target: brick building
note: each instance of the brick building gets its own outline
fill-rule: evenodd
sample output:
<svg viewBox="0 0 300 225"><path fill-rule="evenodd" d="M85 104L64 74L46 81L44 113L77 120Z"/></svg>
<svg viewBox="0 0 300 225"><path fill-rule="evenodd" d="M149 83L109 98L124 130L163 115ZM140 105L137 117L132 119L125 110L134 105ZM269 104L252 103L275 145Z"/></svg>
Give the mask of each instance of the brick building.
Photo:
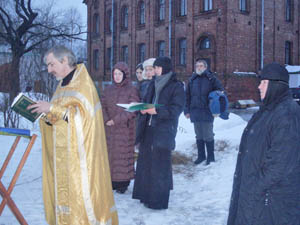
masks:
<svg viewBox="0 0 300 225"><path fill-rule="evenodd" d="M261 68L262 63L261 56L264 64L274 61L284 64L300 64L299 41L299 20L300 2L295 0L264 0L264 27L262 36L262 1L252 0L234 0L230 1L218 0L84 0L88 11L88 67L94 79L98 81L111 80L111 66L118 61L126 61L129 65L132 76L134 76L135 66L145 59L162 55L171 56L175 72L179 75L180 79L187 80L194 68L195 60L199 58L206 59L210 66L211 70L217 72L228 93L230 101L248 98L258 100L257 83L256 75Z"/></svg>

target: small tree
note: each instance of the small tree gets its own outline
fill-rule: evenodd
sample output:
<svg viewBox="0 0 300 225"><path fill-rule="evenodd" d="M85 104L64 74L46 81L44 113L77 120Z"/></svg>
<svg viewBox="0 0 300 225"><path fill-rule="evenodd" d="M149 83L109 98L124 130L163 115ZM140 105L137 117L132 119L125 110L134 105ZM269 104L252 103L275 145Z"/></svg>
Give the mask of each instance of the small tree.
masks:
<svg viewBox="0 0 300 225"><path fill-rule="evenodd" d="M53 1L51 1L41 7L32 8L32 0L13 0L3 3L4 1L0 0L0 43L7 45L11 51L10 74L7 84L9 88L9 99L7 104L2 105L1 110L5 118L4 126L18 127L18 116L15 116L9 107L14 98L21 89L21 74L25 75L25 83L31 83L33 88L32 80L42 80L46 85L46 95L50 98L53 93L54 87L56 84L55 80L50 76L48 76L46 68L43 64L42 58L45 52L48 48L56 43L72 43L76 40L84 40L81 35L85 33L85 26L82 25L80 16L77 10L73 9L53 12Z"/></svg>
<svg viewBox="0 0 300 225"><path fill-rule="evenodd" d="M83 27L80 22L71 21L72 17L65 17L61 12L55 13L52 11L53 2L42 8L33 9L31 0L13 0L8 2L4 5L0 5L0 28L0 37L10 48L12 55L10 77L7 82L10 89L10 103L20 90L20 79L19 72L21 57L25 54L38 48L42 43L52 39L70 40L71 39L82 39L80 35L86 32L81 31Z"/></svg>

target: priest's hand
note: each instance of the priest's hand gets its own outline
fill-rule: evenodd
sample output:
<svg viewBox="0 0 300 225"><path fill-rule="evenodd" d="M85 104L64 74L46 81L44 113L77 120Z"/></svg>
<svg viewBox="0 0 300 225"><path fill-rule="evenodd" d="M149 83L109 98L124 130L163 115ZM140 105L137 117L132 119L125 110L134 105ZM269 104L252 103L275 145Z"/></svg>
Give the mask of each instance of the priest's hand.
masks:
<svg viewBox="0 0 300 225"><path fill-rule="evenodd" d="M114 121L112 120L110 120L106 122L106 125L109 126L113 126L114 125Z"/></svg>
<svg viewBox="0 0 300 225"><path fill-rule="evenodd" d="M50 112L51 103L44 101L38 101L38 102L27 107L28 110L32 109L31 112L43 113L47 113Z"/></svg>
<svg viewBox="0 0 300 225"><path fill-rule="evenodd" d="M157 114L156 109L154 108L149 108L151 109L141 110L142 115L143 114L147 113L151 115Z"/></svg>

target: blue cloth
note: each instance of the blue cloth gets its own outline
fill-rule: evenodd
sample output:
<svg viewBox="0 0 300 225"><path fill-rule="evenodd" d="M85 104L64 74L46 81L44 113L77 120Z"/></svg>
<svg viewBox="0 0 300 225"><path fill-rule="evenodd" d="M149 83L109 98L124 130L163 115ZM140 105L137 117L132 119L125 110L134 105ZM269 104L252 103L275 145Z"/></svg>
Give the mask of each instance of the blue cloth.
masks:
<svg viewBox="0 0 300 225"><path fill-rule="evenodd" d="M218 114L220 118L224 119L225 120L229 119L228 104L228 99L225 93L222 91L216 90L218 91L213 91L209 93L209 108L212 114Z"/></svg>
<svg viewBox="0 0 300 225"><path fill-rule="evenodd" d="M10 135L14 135L18 136L18 135L22 136L20 135L25 136L30 136L30 130L26 129L9 128L1 127L0 127L0 133Z"/></svg>

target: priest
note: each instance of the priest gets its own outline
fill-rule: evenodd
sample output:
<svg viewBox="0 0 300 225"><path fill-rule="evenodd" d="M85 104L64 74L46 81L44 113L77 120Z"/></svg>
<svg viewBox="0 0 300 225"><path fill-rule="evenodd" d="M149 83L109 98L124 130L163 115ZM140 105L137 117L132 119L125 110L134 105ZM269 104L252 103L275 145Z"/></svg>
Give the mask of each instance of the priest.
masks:
<svg viewBox="0 0 300 225"><path fill-rule="evenodd" d="M45 113L45 117L39 121L42 135L43 161L43 190L44 204L46 219L49 224L65 224L80 225L85 224L118 225L118 218L112 191L108 161L106 141L105 137L101 105L95 86L84 64L77 65L74 53L64 46L56 46L47 51L44 58L49 73L55 76L60 81L56 90L50 102L43 101L39 101L35 104L28 107L34 112Z"/></svg>

